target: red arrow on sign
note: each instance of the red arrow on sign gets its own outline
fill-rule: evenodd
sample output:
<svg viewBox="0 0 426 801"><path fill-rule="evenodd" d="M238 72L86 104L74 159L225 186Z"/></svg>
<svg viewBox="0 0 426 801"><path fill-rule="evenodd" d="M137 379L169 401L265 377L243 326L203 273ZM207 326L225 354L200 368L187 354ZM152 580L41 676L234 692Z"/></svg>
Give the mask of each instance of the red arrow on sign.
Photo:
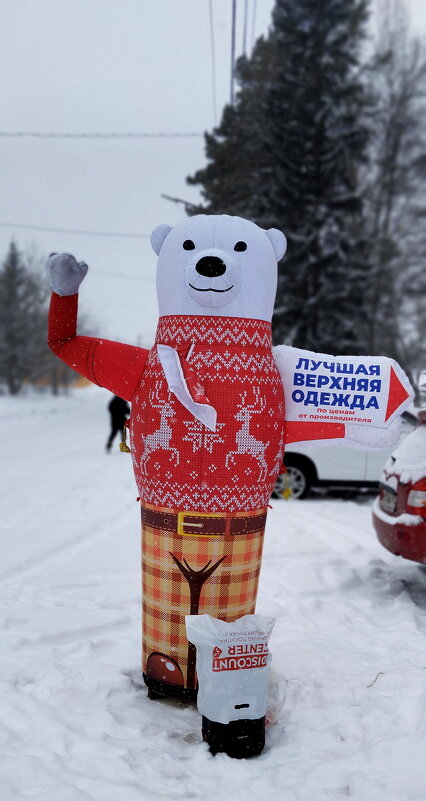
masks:
<svg viewBox="0 0 426 801"><path fill-rule="evenodd" d="M392 366L390 375L389 394L386 412L385 423L405 400L409 399L409 393L405 388L398 377L393 367Z"/></svg>

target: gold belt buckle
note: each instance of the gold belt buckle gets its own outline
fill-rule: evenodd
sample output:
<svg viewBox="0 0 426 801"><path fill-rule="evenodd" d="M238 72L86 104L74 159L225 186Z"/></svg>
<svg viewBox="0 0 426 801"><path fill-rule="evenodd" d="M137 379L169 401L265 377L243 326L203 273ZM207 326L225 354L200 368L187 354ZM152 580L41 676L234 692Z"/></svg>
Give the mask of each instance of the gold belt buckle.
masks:
<svg viewBox="0 0 426 801"><path fill-rule="evenodd" d="M189 533L184 530L184 526L189 526L195 528L199 528L203 529L203 523L192 523L185 520L186 517L205 518L214 518L223 517L222 513L204 513L178 512L177 519L177 533L181 536L211 537L213 535L199 533L196 531Z"/></svg>

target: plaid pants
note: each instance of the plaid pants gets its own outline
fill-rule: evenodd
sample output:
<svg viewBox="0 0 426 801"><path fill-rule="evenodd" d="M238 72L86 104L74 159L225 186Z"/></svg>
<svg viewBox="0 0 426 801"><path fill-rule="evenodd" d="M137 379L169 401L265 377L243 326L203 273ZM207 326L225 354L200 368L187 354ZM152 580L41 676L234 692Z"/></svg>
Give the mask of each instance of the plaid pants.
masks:
<svg viewBox="0 0 426 801"><path fill-rule="evenodd" d="M176 511L143 504L142 509L142 530L143 670L146 677L164 684L191 690L196 689L195 650L186 639L185 614L207 614L229 621L254 612L260 571L266 509L232 514L234 534L229 524L223 534L209 533L209 517L215 518L216 530L230 514L200 515L203 520L203 534L193 533L197 524L189 522L192 514L181 512L181 522ZM149 515L157 512L156 525L149 521ZM244 533L244 528L249 528L251 533ZM161 519L166 521L166 525L157 522Z"/></svg>

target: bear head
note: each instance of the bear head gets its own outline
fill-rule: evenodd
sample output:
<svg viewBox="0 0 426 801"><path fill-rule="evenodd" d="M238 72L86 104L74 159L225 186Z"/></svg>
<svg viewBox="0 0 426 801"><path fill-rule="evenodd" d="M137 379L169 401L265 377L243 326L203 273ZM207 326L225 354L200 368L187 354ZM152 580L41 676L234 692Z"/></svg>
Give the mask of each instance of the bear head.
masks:
<svg viewBox="0 0 426 801"><path fill-rule="evenodd" d="M239 217L226 215L197 215L187 219L173 228L167 225L158 225L151 235L151 244L158 256L157 279L157 291L160 316L171 315L211 315L271 320L277 286L277 261L284 255L286 248L286 237L277 229L263 230L251 221Z"/></svg>

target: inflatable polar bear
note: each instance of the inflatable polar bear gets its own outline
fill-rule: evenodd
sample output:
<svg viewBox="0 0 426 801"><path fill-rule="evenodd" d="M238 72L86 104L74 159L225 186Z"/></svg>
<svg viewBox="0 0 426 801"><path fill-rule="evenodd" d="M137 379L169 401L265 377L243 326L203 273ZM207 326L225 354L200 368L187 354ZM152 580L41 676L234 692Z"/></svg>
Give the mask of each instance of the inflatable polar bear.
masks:
<svg viewBox="0 0 426 801"><path fill-rule="evenodd" d="M88 266L68 254L52 254L47 265L53 291L49 319L49 345L58 356L83 375L132 403L130 426L133 466L141 501L142 523L143 633L143 674L151 695L193 696L196 690L195 647L186 638L184 616L205 613L229 621L254 612L268 501L277 475L282 465L285 442L338 439L384 446L395 440L398 414L410 393L392 384L394 400L379 420L383 370L389 370L388 391L393 380L390 366L377 358L361 364L354 358L334 363L333 358L282 347L272 353L271 322L277 279L277 263L286 251L286 236L274 228L266 232L250 221L236 217L202 215L190 218L173 228L160 224L150 238L158 257L157 288L160 317L154 346L150 351L119 343L76 335L78 289ZM284 389L290 403L302 412L286 423ZM354 421L354 406L371 404L371 413ZM322 414L324 406L342 403L341 414ZM316 415L305 414L306 403L318 400ZM321 378L315 372L326 363L329 373ZM370 391L365 403L360 392ZM327 383L337 391L327 392Z"/></svg>

